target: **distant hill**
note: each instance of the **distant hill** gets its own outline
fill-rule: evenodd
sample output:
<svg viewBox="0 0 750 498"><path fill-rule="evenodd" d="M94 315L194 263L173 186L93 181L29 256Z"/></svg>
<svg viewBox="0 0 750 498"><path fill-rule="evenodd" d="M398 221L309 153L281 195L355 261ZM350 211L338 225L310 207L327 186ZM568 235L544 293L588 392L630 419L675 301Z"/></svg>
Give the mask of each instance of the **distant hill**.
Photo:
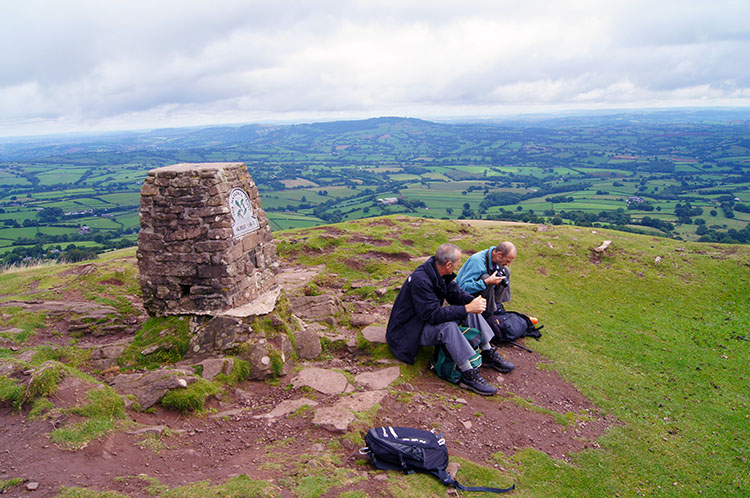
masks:
<svg viewBox="0 0 750 498"><path fill-rule="evenodd" d="M475 136L477 128L491 134L492 129L537 127L552 128L575 126L610 126L640 124L680 124L740 122L750 120L750 109L717 109L677 109L621 111L609 110L573 113L522 115L498 119L472 119L435 122L405 117L382 117L359 120L321 122L302 124L272 125L260 124L224 125L97 133L88 133L0 138L0 160L27 160L67 154L74 146L78 152L131 152L133 148L163 150L225 146L241 144L265 143L276 140L287 140L294 136L320 137L327 134L342 136L369 131L371 133L400 131L404 133L428 134L425 140L432 134L447 134L455 144L463 139Z"/></svg>

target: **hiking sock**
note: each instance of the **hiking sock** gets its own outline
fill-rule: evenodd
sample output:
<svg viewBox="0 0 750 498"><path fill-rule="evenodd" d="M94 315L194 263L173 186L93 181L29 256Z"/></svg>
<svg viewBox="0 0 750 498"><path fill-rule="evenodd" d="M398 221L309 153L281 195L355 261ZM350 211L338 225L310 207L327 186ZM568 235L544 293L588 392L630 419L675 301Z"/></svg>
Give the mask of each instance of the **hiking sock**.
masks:
<svg viewBox="0 0 750 498"><path fill-rule="evenodd" d="M469 360L468 360L463 363L457 365L459 371L464 372L470 370L474 367L472 367Z"/></svg>

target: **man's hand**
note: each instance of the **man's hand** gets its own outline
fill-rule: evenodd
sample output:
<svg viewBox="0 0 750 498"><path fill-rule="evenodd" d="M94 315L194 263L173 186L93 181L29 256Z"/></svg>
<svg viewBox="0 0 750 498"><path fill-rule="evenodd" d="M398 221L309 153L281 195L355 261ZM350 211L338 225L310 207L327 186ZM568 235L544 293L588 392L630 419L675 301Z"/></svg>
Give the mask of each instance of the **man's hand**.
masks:
<svg viewBox="0 0 750 498"><path fill-rule="evenodd" d="M500 283L505 279L504 275L497 276L497 269L495 272L484 280L484 282L486 286L499 284Z"/></svg>
<svg viewBox="0 0 750 498"><path fill-rule="evenodd" d="M465 305L466 311L469 313L474 313L478 314L484 312L486 308L486 299L480 296L477 297L469 303Z"/></svg>

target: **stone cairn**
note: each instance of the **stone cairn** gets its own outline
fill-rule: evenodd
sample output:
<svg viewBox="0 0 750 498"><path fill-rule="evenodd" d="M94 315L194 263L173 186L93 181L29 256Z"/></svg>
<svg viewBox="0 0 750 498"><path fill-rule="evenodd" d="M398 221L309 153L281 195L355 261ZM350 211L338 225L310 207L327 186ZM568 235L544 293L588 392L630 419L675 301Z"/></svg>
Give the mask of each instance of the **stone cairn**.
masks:
<svg viewBox="0 0 750 498"><path fill-rule="evenodd" d="M272 233L260 203L257 188L243 163L184 163L150 170L141 191L140 221L141 225L138 241L138 261L144 304L149 313L156 316L183 314L208 314L240 306L256 299L275 285L274 266L277 262Z"/></svg>
<svg viewBox="0 0 750 498"><path fill-rule="evenodd" d="M252 332L251 324L255 317L273 312L281 290L274 279L279 266L270 226L261 206L257 188L244 163L182 163L150 170L141 190L140 223L137 256L144 306L151 316L187 315L191 317L191 342L187 357L210 357L239 346L251 362L255 378L262 378L271 374L271 357L281 358L286 371L290 366L285 363L292 353L291 343L284 333L269 339Z"/></svg>

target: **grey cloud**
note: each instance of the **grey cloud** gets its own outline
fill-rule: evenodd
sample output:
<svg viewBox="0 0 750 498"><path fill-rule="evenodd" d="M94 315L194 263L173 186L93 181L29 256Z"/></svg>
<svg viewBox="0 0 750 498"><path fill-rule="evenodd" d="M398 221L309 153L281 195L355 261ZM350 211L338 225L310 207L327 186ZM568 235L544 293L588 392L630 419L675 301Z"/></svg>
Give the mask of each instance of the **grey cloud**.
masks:
<svg viewBox="0 0 750 498"><path fill-rule="evenodd" d="M538 0L521 3L496 2L372 1L272 2L216 0L212 2L158 1L43 1L7 2L0 23L0 44L18 49L0 51L0 133L25 121L31 126L48 118L95 126L96 121L124 122L134 116L159 122L180 116L190 119L232 119L352 113L377 115L404 110L455 113L478 112L510 105L554 105L658 103L705 97L746 102L750 85L750 70L744 62L750 47L749 3L732 1L706 2L577 1L554 3Z"/></svg>

